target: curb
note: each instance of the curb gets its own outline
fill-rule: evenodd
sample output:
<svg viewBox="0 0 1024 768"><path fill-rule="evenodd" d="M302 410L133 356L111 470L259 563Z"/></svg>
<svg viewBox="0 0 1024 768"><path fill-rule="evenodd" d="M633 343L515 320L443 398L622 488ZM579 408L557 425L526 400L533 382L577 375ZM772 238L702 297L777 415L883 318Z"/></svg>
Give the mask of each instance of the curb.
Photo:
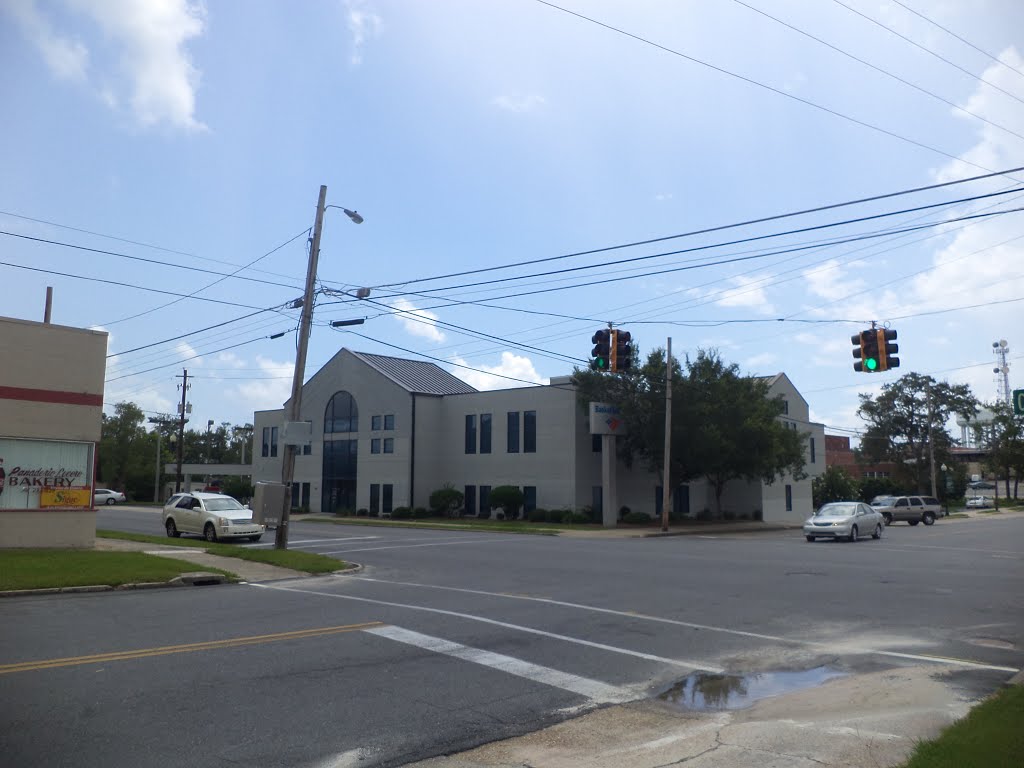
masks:
<svg viewBox="0 0 1024 768"><path fill-rule="evenodd" d="M350 563L349 567L333 572L327 575L338 576L343 576L350 575L364 571L364 566L361 564Z"/></svg>
<svg viewBox="0 0 1024 768"><path fill-rule="evenodd" d="M634 534L631 538L651 538L696 535L725 535L751 533L763 533L802 529L802 525L792 524L768 524L762 527L752 528L732 528L703 530L699 529L664 532L660 531Z"/></svg>
<svg viewBox="0 0 1024 768"><path fill-rule="evenodd" d="M1024 685L1024 670L1017 672L1014 676L1004 684L1005 687L1016 686Z"/></svg>
<svg viewBox="0 0 1024 768"><path fill-rule="evenodd" d="M202 586L215 584L234 583L224 575L205 572L193 572L182 574L167 582L148 582L128 583L116 586L108 585L86 585L48 588L0 591L0 598L9 597L35 596L53 594L97 593L101 592L139 590L180 587L188 585L193 586Z"/></svg>

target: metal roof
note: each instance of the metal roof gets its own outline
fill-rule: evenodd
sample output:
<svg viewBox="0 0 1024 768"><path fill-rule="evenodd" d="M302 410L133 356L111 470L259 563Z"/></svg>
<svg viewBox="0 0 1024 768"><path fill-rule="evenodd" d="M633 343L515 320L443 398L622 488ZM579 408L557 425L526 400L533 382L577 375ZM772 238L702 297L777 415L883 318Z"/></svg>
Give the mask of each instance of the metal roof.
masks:
<svg viewBox="0 0 1024 768"><path fill-rule="evenodd" d="M352 351L352 354L404 388L416 394L443 395L464 394L478 392L475 388L444 370L434 363Z"/></svg>

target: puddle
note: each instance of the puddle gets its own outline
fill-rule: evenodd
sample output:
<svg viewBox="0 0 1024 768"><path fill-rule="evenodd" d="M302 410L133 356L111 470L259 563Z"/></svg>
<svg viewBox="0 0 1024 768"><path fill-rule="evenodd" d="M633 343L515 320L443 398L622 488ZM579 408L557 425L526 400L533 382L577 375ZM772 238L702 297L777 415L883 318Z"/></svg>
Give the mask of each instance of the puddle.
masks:
<svg viewBox="0 0 1024 768"><path fill-rule="evenodd" d="M688 710L713 710L742 709L753 705L756 701L769 697L817 686L830 679L846 676L844 672L828 666L823 666L808 670L767 672L745 675L734 675L703 673L695 673L685 678L657 697L662 700Z"/></svg>

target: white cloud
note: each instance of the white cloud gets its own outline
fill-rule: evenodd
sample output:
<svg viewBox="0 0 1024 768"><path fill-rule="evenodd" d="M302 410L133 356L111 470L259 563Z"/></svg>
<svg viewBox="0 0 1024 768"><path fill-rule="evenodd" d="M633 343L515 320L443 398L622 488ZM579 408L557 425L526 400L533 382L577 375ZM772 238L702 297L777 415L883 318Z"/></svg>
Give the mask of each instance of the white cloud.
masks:
<svg viewBox="0 0 1024 768"><path fill-rule="evenodd" d="M352 51L350 59L352 66L359 66L362 62L362 52L367 40L378 36L383 23L382 19L379 15L364 9L364 3L359 0L346 0L345 5L347 12L347 23L352 39Z"/></svg>
<svg viewBox="0 0 1024 768"><path fill-rule="evenodd" d="M233 352L227 351L229 352L220 352L216 358L217 362L234 368L241 369L247 367L247 362Z"/></svg>
<svg viewBox="0 0 1024 768"><path fill-rule="evenodd" d="M673 199L673 193L659 193L654 196L655 201L662 202L668 201Z"/></svg>
<svg viewBox="0 0 1024 768"><path fill-rule="evenodd" d="M417 309L412 303L405 299L399 299L392 304L393 308L401 312L395 316L410 335L423 337L435 342L442 342L447 337L436 327L437 315L429 311Z"/></svg>
<svg viewBox="0 0 1024 768"><path fill-rule="evenodd" d="M181 341L175 346L174 354L180 356L183 360L186 359L189 364L194 366L203 365L203 360L202 356L195 357L198 354L194 348L186 342Z"/></svg>
<svg viewBox="0 0 1024 768"><path fill-rule="evenodd" d="M452 373L479 390L491 390L527 386L529 382L546 385L547 380L540 376L529 358L506 351L502 353L500 365L492 366L477 363L471 366L478 370L469 370L465 368L455 368ZM451 362L466 366L472 365L459 357L454 357ZM512 378L500 378L505 375Z"/></svg>
<svg viewBox="0 0 1024 768"><path fill-rule="evenodd" d="M763 286L757 284L769 281L766 276L738 275L730 278L730 282L736 287L723 290L717 295L721 296L715 302L721 306L752 308L764 314L771 314L775 312L774 307L768 301Z"/></svg>
<svg viewBox="0 0 1024 768"><path fill-rule="evenodd" d="M495 97L491 103L496 106L504 110L512 112L521 113L529 112L533 111L546 103L544 97L539 94L534 93L514 95L503 95Z"/></svg>
<svg viewBox="0 0 1024 768"><path fill-rule="evenodd" d="M853 293L863 290L866 286L865 281L859 278L851 279L840 266L840 262L836 259L831 259L823 264L804 271L802 274L806 281L808 290L813 294L831 301L835 301Z"/></svg>
<svg viewBox="0 0 1024 768"><path fill-rule="evenodd" d="M280 362L257 355L255 363L256 368L253 380L237 383L237 399L242 401L239 405L244 404L244 412L250 414L258 410L276 409L281 408L291 395L292 377L281 372L292 366L290 362Z"/></svg>
<svg viewBox="0 0 1024 768"><path fill-rule="evenodd" d="M76 81L85 81L89 60L89 52L85 45L79 41L70 39L54 32L48 20L36 9L35 0L7 0L4 7L17 21L26 37L38 48L51 72L58 78Z"/></svg>
<svg viewBox="0 0 1024 768"><path fill-rule="evenodd" d="M777 367L778 356L769 352L754 355L745 360L745 367L749 370L764 373L769 370L774 371Z"/></svg>

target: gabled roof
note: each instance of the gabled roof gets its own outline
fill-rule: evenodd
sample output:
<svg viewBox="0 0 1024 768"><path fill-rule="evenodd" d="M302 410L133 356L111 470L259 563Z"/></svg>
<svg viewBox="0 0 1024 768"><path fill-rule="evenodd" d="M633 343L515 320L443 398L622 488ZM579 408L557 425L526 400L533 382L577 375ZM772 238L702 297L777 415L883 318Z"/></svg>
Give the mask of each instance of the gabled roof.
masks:
<svg viewBox="0 0 1024 768"><path fill-rule="evenodd" d="M464 394L478 392L475 388L444 370L434 363L352 351L353 355L405 389L415 394L440 395Z"/></svg>

